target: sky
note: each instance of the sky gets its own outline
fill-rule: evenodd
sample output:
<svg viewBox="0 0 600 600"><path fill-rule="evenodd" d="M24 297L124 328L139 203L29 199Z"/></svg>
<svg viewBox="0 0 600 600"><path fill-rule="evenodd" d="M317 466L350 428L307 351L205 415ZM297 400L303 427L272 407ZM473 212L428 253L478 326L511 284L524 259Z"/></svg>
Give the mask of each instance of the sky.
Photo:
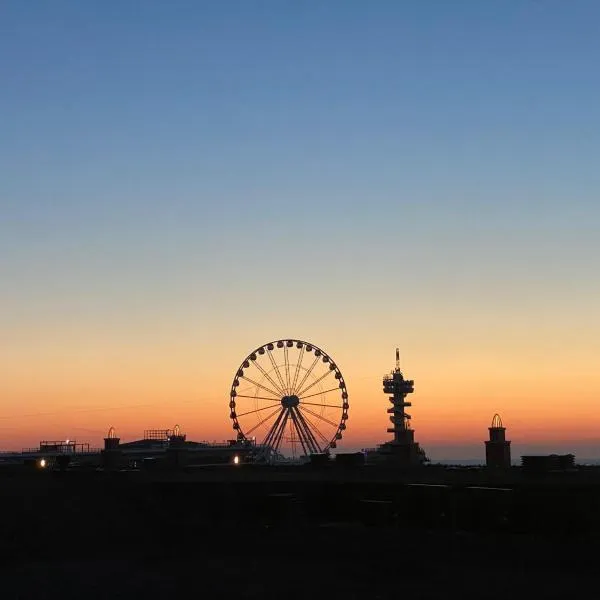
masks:
<svg viewBox="0 0 600 600"><path fill-rule="evenodd" d="M342 452L389 440L381 376L393 368L395 347L400 347L403 372L416 383L411 416L417 439L432 458L480 458L493 413L501 414L515 453L574 450L579 456L600 457L600 235L600 4L594 0L422 1L286 0L170 1L3 0L0 13L0 449L35 446L40 439L75 439L98 445L111 424L122 439L137 439L145 429L181 426L191 439L220 440L232 437L228 394L238 365L256 347L288 336L317 344L334 358L346 381L351 407Z"/></svg>

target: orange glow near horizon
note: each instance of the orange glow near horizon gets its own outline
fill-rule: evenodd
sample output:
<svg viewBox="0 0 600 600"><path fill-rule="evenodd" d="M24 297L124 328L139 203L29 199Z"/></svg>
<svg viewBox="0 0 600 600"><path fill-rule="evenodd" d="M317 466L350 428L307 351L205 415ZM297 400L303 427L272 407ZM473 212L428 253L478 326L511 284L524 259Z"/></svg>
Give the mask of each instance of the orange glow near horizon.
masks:
<svg viewBox="0 0 600 600"><path fill-rule="evenodd" d="M43 438L73 439L99 446L111 425L122 440L138 439L145 429L181 426L191 440L233 439L228 396L237 367L255 348L274 340L301 339L321 347L339 366L349 394L349 419L337 451L350 452L391 440L382 376L394 368L396 346L404 376L416 382L409 412L416 439L429 456L481 455L493 414L500 413L515 450L550 448L600 458L600 276L600 184L598 173L600 102L597 72L599 3L526 2L517 12L510 2L477 3L458 13L453 2L437 2L435 20L426 2L336 3L271 2L268 11L255 10L252 3L188 2L184 11L168 2L140 3L139 12L121 14L109 2L41 3L46 10L32 11L28 2L2 2L3 68L0 203L0 450L33 447Z"/></svg>
<svg viewBox="0 0 600 600"><path fill-rule="evenodd" d="M179 423L190 439L217 441L233 437L228 406L231 380L244 355L222 346L200 360L183 345L179 348L157 347L140 352L136 348L102 349L79 346L75 351L49 347L13 353L1 389L4 402L0 427L3 450L36 446L40 439L76 439L99 447L110 426L114 426L119 437L124 440L138 439L146 428L170 428ZM489 355L465 353L461 356L427 356L422 346L402 365L405 376L416 381L410 412L418 440L427 451L428 446L481 445L494 412L500 412L513 443L531 444L577 440L594 441L600 414L595 402L600 385L600 377L577 357L563 357L560 374L555 372L552 364L543 363L520 370L513 363L510 369ZM393 346L385 355L380 351L358 355L345 345L338 349L331 343L321 348L330 353L342 370L351 396L348 427L338 451L376 445L389 439L387 409L389 404L381 389L381 376L393 367Z"/></svg>

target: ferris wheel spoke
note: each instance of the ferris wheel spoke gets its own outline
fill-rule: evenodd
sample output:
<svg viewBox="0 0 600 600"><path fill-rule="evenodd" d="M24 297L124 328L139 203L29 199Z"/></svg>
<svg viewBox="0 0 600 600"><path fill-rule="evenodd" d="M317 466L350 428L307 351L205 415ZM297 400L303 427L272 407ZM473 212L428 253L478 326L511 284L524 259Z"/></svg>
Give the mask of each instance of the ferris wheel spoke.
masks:
<svg viewBox="0 0 600 600"><path fill-rule="evenodd" d="M246 398L260 400L265 400L273 402L274 401L278 401L278 398L266 397L252 395L248 395L238 394L235 397L235 399L240 398Z"/></svg>
<svg viewBox="0 0 600 600"><path fill-rule="evenodd" d="M330 441L308 417L300 411L301 417L305 422L307 428L312 434L312 430L316 431L316 432L323 441L325 445L324 448L325 449L330 445ZM319 450L321 450L320 447L319 445Z"/></svg>
<svg viewBox="0 0 600 600"><path fill-rule="evenodd" d="M343 406L337 406L334 404L320 404L317 402L300 402L300 403L303 407L305 404L309 406L322 406L326 408L338 408L342 411ZM305 397L310 398L310 395Z"/></svg>
<svg viewBox="0 0 600 600"><path fill-rule="evenodd" d="M311 430L306 420L296 406L295 411L297 419L300 424L306 438L307 445L311 446L311 451L314 453L318 453L323 452L319 444Z"/></svg>
<svg viewBox="0 0 600 600"><path fill-rule="evenodd" d="M254 431L275 415L278 411L282 410L279 406L277 409L263 419L257 424L247 431L246 434L247 435L251 434Z"/></svg>
<svg viewBox="0 0 600 600"><path fill-rule="evenodd" d="M269 357L271 363L278 379L280 383L280 388L282 391L285 390L285 384L282 377L277 364L270 350L267 347L267 353ZM284 395L283 393L280 395Z"/></svg>
<svg viewBox="0 0 600 600"><path fill-rule="evenodd" d="M323 416L305 407L302 409L315 417L316 417L320 419L333 427L338 428L338 424L337 424Z"/></svg>
<svg viewBox="0 0 600 600"><path fill-rule="evenodd" d="M325 448L326 450L329 445L331 440L326 437L319 429L312 420L309 419L306 415L302 415L305 420L307 421L308 425L314 429L314 430L323 441L324 445L324 450Z"/></svg>
<svg viewBox="0 0 600 600"><path fill-rule="evenodd" d="M273 404L254 410L241 413L237 415L238 418L244 416L251 414L257 413L274 407L276 406L280 406L280 403L276 403L278 404Z"/></svg>
<svg viewBox="0 0 600 600"><path fill-rule="evenodd" d="M304 345L302 345L297 362L294 377L290 392L291 391L292 395L296 389L296 385L301 367L301 365L304 353L305 350Z"/></svg>
<svg viewBox="0 0 600 600"><path fill-rule="evenodd" d="M288 347L286 343L284 346L284 360L285 368L286 390L286 394L291 396L291 390L290 385L291 385L289 356Z"/></svg>
<svg viewBox="0 0 600 600"><path fill-rule="evenodd" d="M270 383L280 396L284 396L285 395L282 389L280 389L279 385L275 382L267 372L257 361L253 361L253 364L261 371L264 376Z"/></svg>
<svg viewBox="0 0 600 600"><path fill-rule="evenodd" d="M280 395L264 385L253 380L245 375L244 374L241 378L266 391L271 394L277 398L281 397L280 396Z"/></svg>
<svg viewBox="0 0 600 600"><path fill-rule="evenodd" d="M339 391L340 387L336 387L328 390L312 394L307 396L299 397L300 400L304 400L304 399L313 397L326 394L335 391ZM334 407L337 408L342 408L341 406L339 407ZM312 403L308 403L306 404L310 404ZM324 405L319 405L322 406Z"/></svg>
<svg viewBox="0 0 600 600"><path fill-rule="evenodd" d="M237 394L241 395L246 394L256 393L256 386L248 384L247 382L241 381L239 386L235 388L237 393ZM245 384L246 385L241 385L241 384Z"/></svg>
<svg viewBox="0 0 600 600"><path fill-rule="evenodd" d="M333 370L328 370L327 372L317 379L315 381L300 392L297 395L300 397L307 391L313 387L332 373L335 371Z"/></svg>
<svg viewBox="0 0 600 600"><path fill-rule="evenodd" d="M299 385L296 387L294 391L302 389L302 388L310 374L316 365L319 361L319 357L318 356L314 358L314 359L310 366L307 370L302 379ZM298 396L301 394L297 393L295 394Z"/></svg>

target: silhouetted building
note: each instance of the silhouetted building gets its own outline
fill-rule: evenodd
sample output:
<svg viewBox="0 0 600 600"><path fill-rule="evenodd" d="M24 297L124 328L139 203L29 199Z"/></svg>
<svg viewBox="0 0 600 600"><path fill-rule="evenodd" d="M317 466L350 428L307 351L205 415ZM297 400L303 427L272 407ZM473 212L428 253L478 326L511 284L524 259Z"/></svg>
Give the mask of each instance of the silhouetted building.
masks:
<svg viewBox="0 0 600 600"><path fill-rule="evenodd" d="M418 466L427 460L424 452L414 440L414 431L410 426L410 414L405 412L405 408L412 406L411 402L406 401L407 395L414 392L414 381L405 379L400 368L399 349L396 349L396 369L390 374L383 377L383 392L389 395L389 400L393 406L387 410L392 426L387 429L388 433L394 433L393 440L382 444L377 448L376 452L367 454L368 460L392 462L401 466Z"/></svg>
<svg viewBox="0 0 600 600"><path fill-rule="evenodd" d="M354 468L364 466L365 460L365 456L363 452L357 452L353 453L339 453L335 455L335 465L346 468Z"/></svg>
<svg viewBox="0 0 600 600"><path fill-rule="evenodd" d="M171 447L180 447L184 445L186 440L186 435L181 432L180 426L176 424L172 432L168 437L169 445Z"/></svg>
<svg viewBox="0 0 600 600"><path fill-rule="evenodd" d="M495 414L492 421L491 427L489 427L489 440L485 441L486 455L486 464L487 468L502 469L510 468L511 462L510 441L506 441L506 430L499 415Z"/></svg>
<svg viewBox="0 0 600 600"><path fill-rule="evenodd" d="M115 429L111 426L109 429L107 436L104 440L104 446L105 450L113 450L119 448L120 439L116 435Z"/></svg>
<svg viewBox="0 0 600 600"><path fill-rule="evenodd" d="M231 440L223 443L196 442L188 440L186 435L182 433L180 428L177 424L173 429L155 430L145 430L143 439L118 444L119 449L123 456L131 466L142 467L153 465L169 469L204 464L237 464L241 462L252 462L255 455L262 449L252 442Z"/></svg>
<svg viewBox="0 0 600 600"><path fill-rule="evenodd" d="M61 441L40 441L39 448L40 453L48 453L69 455L81 452L89 451L89 443L78 443L72 440L63 440Z"/></svg>
<svg viewBox="0 0 600 600"><path fill-rule="evenodd" d="M575 468L575 456L571 454L562 455L552 454L550 455L525 455L521 457L521 464L524 471L528 473L542 473L557 472L571 470Z"/></svg>
<svg viewBox="0 0 600 600"><path fill-rule="evenodd" d="M101 454L101 458L103 467L108 470L112 470L117 469L122 466L122 453L119 446L120 444L120 438L117 437L114 427L110 427L106 438L104 438L104 448Z"/></svg>
<svg viewBox="0 0 600 600"><path fill-rule="evenodd" d="M328 466L331 462L331 458L329 453L320 453L316 454L311 454L309 460L309 464L313 467L324 467Z"/></svg>
<svg viewBox="0 0 600 600"><path fill-rule="evenodd" d="M188 462L189 449L186 445L186 435L181 432L179 425L175 425L174 429L168 437L168 446L166 452L166 459L169 466L173 468L180 468L185 466Z"/></svg>

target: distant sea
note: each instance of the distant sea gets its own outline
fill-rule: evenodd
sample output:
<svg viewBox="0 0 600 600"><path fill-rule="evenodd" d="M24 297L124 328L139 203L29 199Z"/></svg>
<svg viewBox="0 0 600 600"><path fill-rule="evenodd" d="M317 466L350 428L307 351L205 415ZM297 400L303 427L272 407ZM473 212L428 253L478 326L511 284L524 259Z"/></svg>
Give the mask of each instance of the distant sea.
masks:
<svg viewBox="0 0 600 600"><path fill-rule="evenodd" d="M442 460L438 460L434 458L430 458L430 464L455 465L469 466L473 466L484 465L485 461L481 459L464 459Z"/></svg>
<svg viewBox="0 0 600 600"><path fill-rule="evenodd" d="M486 462L481 459L465 459L443 460L438 460L432 457L430 464L452 465L465 466L483 466ZM600 465L600 458L582 458L576 457L575 460L576 464L581 465ZM520 460L513 460L512 463L515 466L520 466Z"/></svg>

